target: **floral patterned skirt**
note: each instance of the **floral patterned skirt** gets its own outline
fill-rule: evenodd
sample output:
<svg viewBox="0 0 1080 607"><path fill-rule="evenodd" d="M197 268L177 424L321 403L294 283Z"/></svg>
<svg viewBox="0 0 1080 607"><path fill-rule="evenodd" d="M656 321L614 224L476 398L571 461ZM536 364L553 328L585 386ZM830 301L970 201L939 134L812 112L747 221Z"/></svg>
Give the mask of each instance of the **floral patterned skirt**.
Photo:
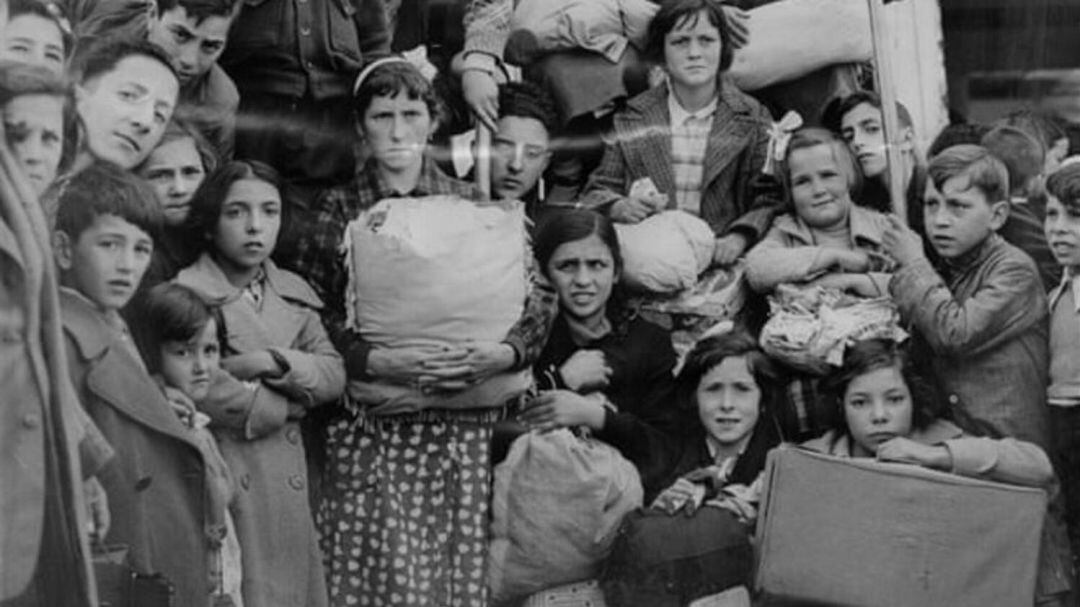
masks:
<svg viewBox="0 0 1080 607"><path fill-rule="evenodd" d="M423 418L347 417L328 430L328 476L319 515L331 606L474 607L487 604L486 573L490 483L489 445L491 433L491 412L477 415L446 413Z"/></svg>

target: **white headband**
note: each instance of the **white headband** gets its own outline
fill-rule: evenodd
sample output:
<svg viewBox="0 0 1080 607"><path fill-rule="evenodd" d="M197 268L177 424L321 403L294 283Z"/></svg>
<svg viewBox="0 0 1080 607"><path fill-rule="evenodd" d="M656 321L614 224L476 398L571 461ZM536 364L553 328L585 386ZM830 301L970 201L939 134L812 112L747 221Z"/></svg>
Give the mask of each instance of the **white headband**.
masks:
<svg viewBox="0 0 1080 607"><path fill-rule="evenodd" d="M364 82L371 74L375 69L384 65L396 63L402 63L412 65L410 61L402 57L396 56L389 56L374 61L361 70L354 83L352 90L353 97L355 96Z"/></svg>

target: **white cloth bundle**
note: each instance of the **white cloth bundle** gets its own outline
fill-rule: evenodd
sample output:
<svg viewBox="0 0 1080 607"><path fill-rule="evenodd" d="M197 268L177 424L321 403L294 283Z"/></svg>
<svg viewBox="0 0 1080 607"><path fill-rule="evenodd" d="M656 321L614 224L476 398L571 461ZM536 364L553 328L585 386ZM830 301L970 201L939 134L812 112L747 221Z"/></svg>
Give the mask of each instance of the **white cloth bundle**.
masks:
<svg viewBox="0 0 1080 607"><path fill-rule="evenodd" d="M651 216L637 224L615 224L623 260L622 280L626 285L636 289L659 293L672 293L693 287L697 282L698 275L707 269L711 263L715 246L715 235L706 222L696 216L680 210L667 210Z"/></svg>

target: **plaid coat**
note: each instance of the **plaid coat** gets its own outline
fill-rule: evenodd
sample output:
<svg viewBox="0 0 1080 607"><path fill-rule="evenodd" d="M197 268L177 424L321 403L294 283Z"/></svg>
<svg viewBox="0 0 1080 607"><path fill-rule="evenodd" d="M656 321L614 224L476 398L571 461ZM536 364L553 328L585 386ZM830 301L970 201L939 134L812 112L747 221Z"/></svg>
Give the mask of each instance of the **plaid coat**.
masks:
<svg viewBox="0 0 1080 607"><path fill-rule="evenodd" d="M725 80L721 80L720 96L706 148L702 183L701 216L719 236L736 230L747 236L751 245L765 234L775 213L783 206L780 186L774 179L761 173L766 157L770 116L761 104ZM612 204L627 195L633 183L640 178L650 177L660 191L668 195L668 209L677 209L667 85L662 85L645 92L630 100L626 108L615 116L613 140L608 143L601 163L590 177L581 204L606 213Z"/></svg>

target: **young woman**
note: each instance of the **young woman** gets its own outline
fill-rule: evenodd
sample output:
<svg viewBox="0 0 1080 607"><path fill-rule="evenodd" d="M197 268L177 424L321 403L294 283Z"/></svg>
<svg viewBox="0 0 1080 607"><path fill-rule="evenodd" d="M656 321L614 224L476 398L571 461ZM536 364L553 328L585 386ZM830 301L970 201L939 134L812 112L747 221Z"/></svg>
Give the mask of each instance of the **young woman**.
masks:
<svg viewBox="0 0 1080 607"><path fill-rule="evenodd" d="M675 354L669 334L657 325L627 313L614 295L622 264L616 233L609 219L589 210L574 210L552 215L539 227L534 242L537 261L559 296L559 312L549 337L534 368L537 384L545 389L519 417L529 427L547 430L563 427L588 426L596 437L617 448L638 467L643 477L653 480L663 469L655 446L666 434L678 432L678 420L673 402Z"/></svg>
<svg viewBox="0 0 1080 607"><path fill-rule="evenodd" d="M619 536L628 540L625 545L617 544L601 581L609 604L624 606L686 605L697 599L749 582L753 558L750 543L767 452L781 441L772 415L779 395L775 388L779 383L774 366L750 335L738 330L702 340L694 347L677 379L677 400L693 433L666 449L669 464L665 480L654 487L646 487L645 502L650 508L628 517Z"/></svg>
<svg viewBox="0 0 1080 607"><path fill-rule="evenodd" d="M808 449L841 457L872 457L879 460L909 463L970 477L1043 488L1053 495L1057 490L1057 483L1048 455L1037 445L1011 438L976 437L966 433L953 423L937 416L941 406L932 385L919 377L901 347L888 340L864 340L848 347L842 367L827 380L826 389L840 409L841 426L802 445ZM1037 589L1038 605L1065 605L1063 597L1071 588L1071 554L1055 501L1051 499L1041 556Z"/></svg>
<svg viewBox="0 0 1080 607"><path fill-rule="evenodd" d="M481 605L486 603L485 567L490 486L489 446L492 424L503 416L504 402L477 402L475 408L460 410L431 409L415 413L372 415L355 410L330 427L327 435L328 473L320 516L328 562L330 591L335 605ZM354 95L359 134L368 154L353 183L325 194L318 203L315 221L301 245L295 266L312 279L329 301L327 319L345 357L349 378L417 386L422 380L435 389L459 390L500 372L528 367L537 356L555 310L554 297L533 285L521 318L502 342L479 342L438 352L420 348L372 348L343 327L345 280L342 265L332 263L347 222L383 198L449 194L479 200L478 192L470 185L445 176L427 156L427 141L436 128L441 106L433 89L416 68L399 58L375 62L359 76Z"/></svg>
<svg viewBox="0 0 1080 607"><path fill-rule="evenodd" d="M889 189L889 174L885 146L881 99L876 93L868 91L858 91L848 96L834 101L826 108L822 119L825 126L842 137L850 146L858 161L865 179L865 187L856 203L886 214L892 211ZM923 233L922 202L926 185L926 164L918 148L911 115L903 105L897 103L900 131L895 142L900 147L901 171L904 181L902 189L906 194L908 222L918 233Z"/></svg>
<svg viewBox="0 0 1080 607"><path fill-rule="evenodd" d="M646 54L664 66L669 82L635 97L614 118L613 142L607 146L600 165L588 180L582 204L608 214L615 222L636 223L661 210L674 207L698 215L711 225L718 238L714 261L719 264L731 263L764 234L780 196L776 186L760 174L766 155L769 114L760 103L735 88L723 75L731 64L734 50L731 35L720 2L713 0L676 0L663 3L649 26Z"/></svg>
<svg viewBox="0 0 1080 607"><path fill-rule="evenodd" d="M136 172L152 187L163 210L164 226L161 236L155 243L154 255L142 285L144 289L173 278L181 269L195 260L199 252L196 243L200 240L199 235L192 235L185 227L191 208L191 200L208 173L213 172L217 167L218 159L210 145L201 134L188 123L174 119L166 128L161 140L145 161L136 168Z"/></svg>
<svg viewBox="0 0 1080 607"><path fill-rule="evenodd" d="M207 177L193 199L188 221L193 233L203 236L204 251L195 263L181 271L175 281L198 292L219 315L223 336L221 367L236 378L288 396L287 405L275 410L252 411L241 428L220 428L220 447L241 488L234 511L243 556L243 596L245 604L279 606L327 604L324 573L308 497L307 464L298 420L310 409L338 399L344 391L345 375L341 357L329 340L318 315L323 303L301 277L278 268L270 259L283 224L280 179L274 170L260 163L236 161L226 164Z"/></svg>
<svg viewBox="0 0 1080 607"><path fill-rule="evenodd" d="M849 148L826 129L806 128L795 133L790 140L782 167L782 175L791 199L791 210L775 219L768 233L747 255L747 279L752 288L760 292L770 292L781 283L815 284L837 288L871 298L887 294L892 264L882 253L882 237L889 224L885 215L853 204L862 184L858 163Z"/></svg>

